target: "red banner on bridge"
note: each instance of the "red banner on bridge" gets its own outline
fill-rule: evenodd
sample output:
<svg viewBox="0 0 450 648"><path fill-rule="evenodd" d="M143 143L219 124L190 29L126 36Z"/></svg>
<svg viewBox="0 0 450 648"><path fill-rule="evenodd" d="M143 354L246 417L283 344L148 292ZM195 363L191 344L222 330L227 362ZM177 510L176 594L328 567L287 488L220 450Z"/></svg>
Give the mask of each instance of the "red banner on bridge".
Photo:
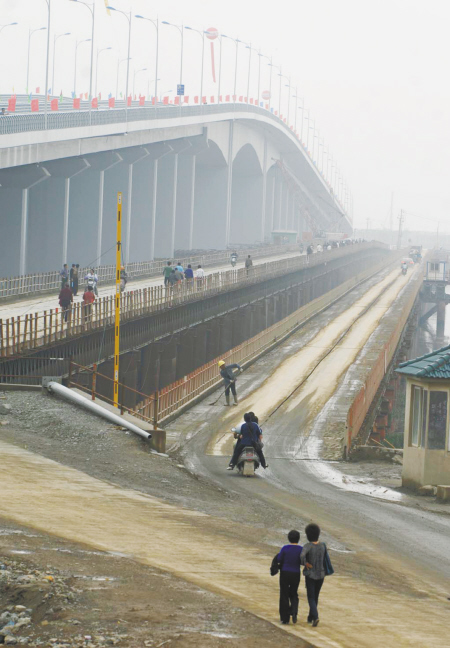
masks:
<svg viewBox="0 0 450 648"><path fill-rule="evenodd" d="M73 101L73 109L80 109L80 99L78 98L74 98Z"/></svg>
<svg viewBox="0 0 450 648"><path fill-rule="evenodd" d="M8 112L15 112L16 108L16 95L14 95L10 97L8 101Z"/></svg>
<svg viewBox="0 0 450 648"><path fill-rule="evenodd" d="M37 99L32 99L31 102L31 111L34 112L38 112L39 110L39 100Z"/></svg>
<svg viewBox="0 0 450 648"><path fill-rule="evenodd" d="M115 99L114 97L110 97L108 101L108 107L110 108L114 108L115 106Z"/></svg>
<svg viewBox="0 0 450 648"><path fill-rule="evenodd" d="M97 109L98 107L98 98L96 97L95 96L92 100L91 105L93 109Z"/></svg>
<svg viewBox="0 0 450 648"><path fill-rule="evenodd" d="M55 98L51 100L51 110L54 111L58 111L59 107L59 103L57 98Z"/></svg>
<svg viewBox="0 0 450 648"><path fill-rule="evenodd" d="M139 106L145 106L145 96L141 96L140 98L139 96Z"/></svg>

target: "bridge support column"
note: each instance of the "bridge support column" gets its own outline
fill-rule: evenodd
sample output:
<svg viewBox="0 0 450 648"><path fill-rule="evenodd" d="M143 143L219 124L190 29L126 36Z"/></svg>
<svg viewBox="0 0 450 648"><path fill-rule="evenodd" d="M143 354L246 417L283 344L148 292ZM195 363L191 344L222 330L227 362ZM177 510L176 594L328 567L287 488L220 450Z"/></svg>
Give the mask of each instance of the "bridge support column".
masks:
<svg viewBox="0 0 450 648"><path fill-rule="evenodd" d="M176 380L177 370L177 358L179 341L178 336L172 342L163 348L160 358L160 370L159 389L163 388Z"/></svg>
<svg viewBox="0 0 450 648"><path fill-rule="evenodd" d="M18 174L16 178L12 173L4 178L2 173L1 186L21 186L22 191L21 196L20 246L19 257L19 274L23 275L27 273L27 239L28 227L29 205L29 190L50 177L50 173L43 167L36 165L27 170L27 172L22 179ZM22 186L25 181L26 185Z"/></svg>
<svg viewBox="0 0 450 648"><path fill-rule="evenodd" d="M97 233L97 256L96 263L101 265L102 247L103 225L104 195L105 172L113 167L122 161L122 157L118 153L113 153L116 158L109 164L107 166L100 169L99 180L99 195L98 210Z"/></svg>
<svg viewBox="0 0 450 648"><path fill-rule="evenodd" d="M190 191L189 228L188 247L189 251L193 249L194 218L195 196L195 183L196 161L196 156L192 154L190 163L191 165Z"/></svg>
<svg viewBox="0 0 450 648"><path fill-rule="evenodd" d="M266 238L266 212L267 190L267 141L264 137L264 147L263 166L262 189L262 196L261 219L261 242L264 242Z"/></svg>
<svg viewBox="0 0 450 648"><path fill-rule="evenodd" d="M226 217L225 240L225 247L228 247L230 243L231 223L232 186L233 166L233 148L234 126L234 121L229 121L229 131L228 156L227 179L227 198Z"/></svg>
<svg viewBox="0 0 450 648"><path fill-rule="evenodd" d="M437 313L436 334L437 338L443 338L445 331L445 315L446 303L443 301L439 301L437 304Z"/></svg>
<svg viewBox="0 0 450 648"><path fill-rule="evenodd" d="M176 375L176 379L178 380L189 374L198 364L196 361L195 352L195 338L197 337L197 333L196 329L189 329L186 331L181 333L177 352Z"/></svg>
<svg viewBox="0 0 450 648"><path fill-rule="evenodd" d="M61 265L68 262L68 248L69 226L70 200L71 179L79 175L91 167L89 163L86 159L71 158L73 159L68 159L49 162L45 165L52 178L64 178L64 192L63 229Z"/></svg>

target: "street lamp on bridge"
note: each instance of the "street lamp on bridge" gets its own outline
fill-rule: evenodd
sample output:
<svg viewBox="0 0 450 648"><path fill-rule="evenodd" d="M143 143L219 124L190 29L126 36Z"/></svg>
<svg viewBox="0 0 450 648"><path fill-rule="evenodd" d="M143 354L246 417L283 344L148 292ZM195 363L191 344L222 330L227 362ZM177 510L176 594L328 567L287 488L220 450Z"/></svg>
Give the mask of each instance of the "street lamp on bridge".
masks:
<svg viewBox="0 0 450 648"><path fill-rule="evenodd" d="M42 28L37 28L33 30L29 30L28 46L27 63L27 68L26 89L27 94L29 91L29 79L30 57L30 53L31 37L34 33L40 31L48 29L45 27L40 27Z"/></svg>
<svg viewBox="0 0 450 648"><path fill-rule="evenodd" d="M84 6L88 9L91 14L92 22L91 39L88 40L91 42L90 68L89 93L89 105L90 121L91 119L92 100L93 70L93 57L94 49L95 27L95 0L93 0L92 4L87 3L80 0L69 0Z"/></svg>
<svg viewBox="0 0 450 648"><path fill-rule="evenodd" d="M180 78L179 82L180 86L182 86L183 64L183 59L184 37L184 30L183 32L184 26L182 25L180 26L173 23L171 23L167 21L162 21L162 24L174 27L175 28L180 32L181 39L180 58ZM180 104L181 106L181 102L180 100Z"/></svg>
<svg viewBox="0 0 450 648"><path fill-rule="evenodd" d="M128 33L128 37L127 58L123 60L127 60L126 85L126 94L125 101L126 121L128 117L127 108L128 110L128 99L129 77L129 65L130 57L131 35L131 31L132 17L131 10L128 14L111 6L110 4L105 7L109 10L117 12L123 15L127 19L129 28Z"/></svg>
<svg viewBox="0 0 450 648"><path fill-rule="evenodd" d="M91 41L90 37L89 39L84 39L80 41L76 40L75 55L74 78L74 96L76 96L76 90L77 70L77 59L78 49L79 45L85 42L89 42Z"/></svg>
<svg viewBox="0 0 450 648"><path fill-rule="evenodd" d="M135 70L133 76L133 88L132 92L133 94L133 98L135 95L135 81L136 75L143 71L146 71L148 68L145 67L138 70Z"/></svg>
<svg viewBox="0 0 450 648"><path fill-rule="evenodd" d="M189 26L184 26L185 29L195 32L201 36L202 40L202 44L201 65L201 72L200 95L200 104L202 107L203 98L202 100L203 94L203 87L204 65L204 54L205 34L205 30L201 31L193 28Z"/></svg>
<svg viewBox="0 0 450 648"><path fill-rule="evenodd" d="M234 92L233 96L234 100L234 105L236 102L236 95L237 79L237 75L238 53L238 46L241 41L239 39L235 39L224 34L221 35L222 38L226 38L234 42L235 44L235 64L234 85Z"/></svg>
<svg viewBox="0 0 450 648"><path fill-rule="evenodd" d="M52 90L54 93L55 85L54 87L55 70L56 50L56 44L57 40L61 37L67 36L72 34L69 32L68 32L60 34L54 36L53 59L52 74Z"/></svg>
<svg viewBox="0 0 450 648"><path fill-rule="evenodd" d="M102 52L113 49L110 45L109 47L101 48L102 49L97 48L96 63L96 67L95 88L95 95L97 98L98 82L98 76L99 56Z"/></svg>
<svg viewBox="0 0 450 648"><path fill-rule="evenodd" d="M118 59L117 66L116 86L116 99L118 99L118 93L119 77L119 73L120 65L122 62L132 60L129 58L124 58L122 59ZM127 98L125 101L126 101L127 104Z"/></svg>
<svg viewBox="0 0 450 648"><path fill-rule="evenodd" d="M141 15L135 15L135 18L141 19L151 23L155 27L156 31L156 45L155 68L155 81L154 79L155 87L154 93L155 101L155 109L156 107L158 92L158 67L159 45L159 22L158 18L154 20Z"/></svg>

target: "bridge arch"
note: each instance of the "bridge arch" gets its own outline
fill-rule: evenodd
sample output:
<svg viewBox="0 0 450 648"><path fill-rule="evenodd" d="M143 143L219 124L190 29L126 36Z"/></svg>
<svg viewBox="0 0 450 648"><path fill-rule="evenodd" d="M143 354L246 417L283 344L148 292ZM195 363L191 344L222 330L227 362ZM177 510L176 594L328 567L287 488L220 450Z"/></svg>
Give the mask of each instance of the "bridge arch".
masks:
<svg viewBox="0 0 450 648"><path fill-rule="evenodd" d="M195 188L192 245L192 249L221 249L226 247L226 222L227 200L227 163L219 145L210 139L207 146L196 155L195 168Z"/></svg>
<svg viewBox="0 0 450 648"><path fill-rule="evenodd" d="M256 150L251 144L244 144L236 154L233 161L232 172L231 209L230 220L230 244L261 242L263 198L263 173Z"/></svg>

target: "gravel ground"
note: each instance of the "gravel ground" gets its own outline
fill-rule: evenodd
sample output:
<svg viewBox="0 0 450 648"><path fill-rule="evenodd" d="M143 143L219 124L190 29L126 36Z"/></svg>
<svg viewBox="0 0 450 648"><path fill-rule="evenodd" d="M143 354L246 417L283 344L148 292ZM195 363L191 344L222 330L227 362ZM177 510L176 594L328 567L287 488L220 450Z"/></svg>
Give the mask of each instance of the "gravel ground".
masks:
<svg viewBox="0 0 450 648"><path fill-rule="evenodd" d="M57 648L102 648L106 646L168 648L217 648L224 645L236 648L244 643L251 648L271 648L282 644L288 648L308 648L309 644L289 635L239 608L222 598L159 570L138 564L124 556L98 551L0 521L0 644L11 645L41 646Z"/></svg>

